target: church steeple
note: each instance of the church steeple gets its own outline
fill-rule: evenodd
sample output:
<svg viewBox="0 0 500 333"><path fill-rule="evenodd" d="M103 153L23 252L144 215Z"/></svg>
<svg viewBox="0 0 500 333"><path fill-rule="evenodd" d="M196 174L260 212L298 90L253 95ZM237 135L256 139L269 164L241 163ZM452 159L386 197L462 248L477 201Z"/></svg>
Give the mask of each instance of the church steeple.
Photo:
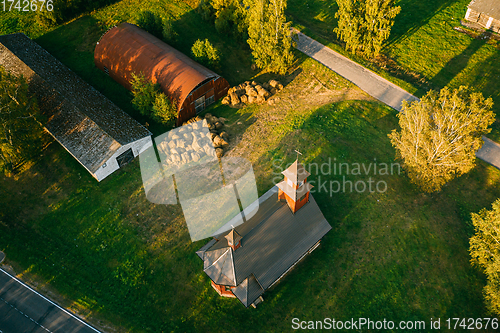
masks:
<svg viewBox="0 0 500 333"><path fill-rule="evenodd" d="M284 176L284 180L276 185L279 187L278 198L281 199L285 199L293 213L297 212L302 207L309 201L309 192L314 187L307 182L307 177L311 174L306 171L302 164L297 159L291 166L282 172Z"/></svg>

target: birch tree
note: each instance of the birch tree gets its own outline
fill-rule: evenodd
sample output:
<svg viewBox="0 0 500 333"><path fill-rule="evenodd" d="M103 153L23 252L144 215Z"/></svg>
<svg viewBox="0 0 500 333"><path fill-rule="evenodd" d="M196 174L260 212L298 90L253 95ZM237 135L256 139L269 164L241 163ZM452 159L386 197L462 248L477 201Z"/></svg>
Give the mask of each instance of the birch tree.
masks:
<svg viewBox="0 0 500 333"><path fill-rule="evenodd" d="M487 307L496 314L500 316L500 198L492 206L492 210L482 209L479 214L472 213L472 219L475 229L475 234L470 240L470 252L472 264L477 265L483 269L487 277L487 283L484 289L484 293Z"/></svg>
<svg viewBox="0 0 500 333"><path fill-rule="evenodd" d="M286 22L286 18L284 12L286 8L286 0L256 0L251 7L249 17L249 25L248 32L249 36L248 43L252 51L252 55L257 66L262 69L266 69L284 75L293 61L293 55L291 51L292 43L290 31L290 23Z"/></svg>
<svg viewBox="0 0 500 333"><path fill-rule="evenodd" d="M468 172L475 166L475 153L483 144L482 135L489 133L489 127L495 120L493 111L491 110L493 103L491 98L485 99L481 93L472 93L468 87L463 86L452 91L446 87L439 92L430 90L420 101L404 102L402 112L398 113L400 131L394 130L389 136L393 145L396 149L397 157L402 159L404 167L411 181L427 192L439 191L445 183L456 177Z"/></svg>
<svg viewBox="0 0 500 333"><path fill-rule="evenodd" d="M40 122L42 117L39 113L38 106L35 98L30 97L28 93L28 85L22 77L16 77L6 72L4 68L0 65L0 172L7 173L13 171L14 167L40 153L42 146L43 127Z"/></svg>
<svg viewBox="0 0 500 333"><path fill-rule="evenodd" d="M338 27L333 30L346 45L346 49L353 53L360 52L365 58L371 58L377 55L381 51L384 41L388 39L392 27L396 16L401 11L401 7L394 5L395 0L337 0L339 8L335 15L338 20Z"/></svg>

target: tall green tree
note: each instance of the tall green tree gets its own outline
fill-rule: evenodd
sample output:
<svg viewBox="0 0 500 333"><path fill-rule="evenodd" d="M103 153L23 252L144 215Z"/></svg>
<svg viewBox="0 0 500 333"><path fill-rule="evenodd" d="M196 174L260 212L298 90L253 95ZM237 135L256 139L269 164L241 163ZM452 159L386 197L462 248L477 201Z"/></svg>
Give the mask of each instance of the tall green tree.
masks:
<svg viewBox="0 0 500 333"><path fill-rule="evenodd" d="M220 33L228 34L230 33L240 39L246 40L248 36L248 13L247 9L253 0L200 0L198 10L204 19L209 20L213 20L217 31Z"/></svg>
<svg viewBox="0 0 500 333"><path fill-rule="evenodd" d="M487 278L487 284L484 289L484 293L487 306L493 313L500 315L500 198L492 204L492 210L482 209L479 214L472 213L472 219L475 229L475 234L470 240L470 247L469 251L471 256L471 262L483 268Z"/></svg>
<svg viewBox="0 0 500 333"><path fill-rule="evenodd" d="M389 137L411 180L427 192L439 191L443 185L452 179L470 171L475 165L475 153L483 144L482 135L489 133L489 126L496 120L492 110L493 103L491 98L485 99L481 93L474 93L467 87L461 86L460 88L452 90L445 88L438 92L430 90L420 101L414 101L410 103L404 102L402 110L398 115L401 131L393 130Z"/></svg>
<svg viewBox="0 0 500 333"><path fill-rule="evenodd" d="M0 65L0 171L4 173L11 172L15 166L22 162L31 158L40 153L43 142L43 128L40 122L43 119L39 112L37 103L35 98L29 96L28 91L28 85L23 77L16 77L6 72L4 68Z"/></svg>
<svg viewBox="0 0 500 333"><path fill-rule="evenodd" d="M400 13L401 7L395 5L395 0L337 0L339 8L335 15L338 20L338 27L333 30L346 44L346 49L353 53L360 52L365 58L371 58L377 55L381 51L384 41L388 39L392 27L396 16Z"/></svg>
<svg viewBox="0 0 500 333"><path fill-rule="evenodd" d="M292 42L290 28L290 22L287 22L284 12L287 5L286 0L256 0L250 9L249 18L249 25L248 32L249 36L248 43L251 49L254 60L256 64L259 68L264 69L281 74L285 74L287 70L291 65L293 61L293 53L291 52Z"/></svg>
<svg viewBox="0 0 500 333"><path fill-rule="evenodd" d="M138 74L132 72L131 86L132 96L133 94L132 104L140 113L160 123L168 125L173 125L173 120L175 120L177 115L177 109L175 101L172 101L162 92L159 84L155 84L147 80L142 73Z"/></svg>

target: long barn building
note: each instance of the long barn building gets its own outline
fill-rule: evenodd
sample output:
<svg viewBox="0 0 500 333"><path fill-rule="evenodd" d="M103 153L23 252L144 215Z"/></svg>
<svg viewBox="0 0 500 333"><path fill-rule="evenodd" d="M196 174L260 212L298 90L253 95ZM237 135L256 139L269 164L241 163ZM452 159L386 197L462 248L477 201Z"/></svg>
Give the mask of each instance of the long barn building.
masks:
<svg viewBox="0 0 500 333"><path fill-rule="evenodd" d="M193 117L198 113L203 111L206 107L226 95L229 88L228 82L223 78L147 32L130 23L123 23L111 29L101 37L95 48L94 58L96 66L122 85L128 89L132 88L130 82L132 73L142 73L146 79L159 84L166 95L177 103L178 110L177 125L181 125L185 121Z"/></svg>
<svg viewBox="0 0 500 333"><path fill-rule="evenodd" d="M35 42L22 33L8 35L0 36L0 66L4 67L6 71L16 76L23 76L27 81L30 94L37 98L38 103L41 113L45 115L46 119L44 126L47 132L57 141L99 182L135 158L144 149L151 145L151 133L143 126L119 108L112 102L78 76Z"/></svg>

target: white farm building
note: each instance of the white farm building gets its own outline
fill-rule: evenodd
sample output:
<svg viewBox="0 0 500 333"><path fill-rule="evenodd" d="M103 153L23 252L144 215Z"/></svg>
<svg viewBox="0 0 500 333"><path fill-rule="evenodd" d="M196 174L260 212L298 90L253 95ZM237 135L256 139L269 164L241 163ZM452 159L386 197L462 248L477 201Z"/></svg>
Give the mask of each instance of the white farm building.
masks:
<svg viewBox="0 0 500 333"><path fill-rule="evenodd" d="M141 150L151 145L151 133L143 126L132 118L103 95L79 77L35 42L22 33L0 36L0 65L15 76L23 75L28 83L30 92L37 98L40 110L46 117L45 129L95 178L100 181L135 158Z"/></svg>

